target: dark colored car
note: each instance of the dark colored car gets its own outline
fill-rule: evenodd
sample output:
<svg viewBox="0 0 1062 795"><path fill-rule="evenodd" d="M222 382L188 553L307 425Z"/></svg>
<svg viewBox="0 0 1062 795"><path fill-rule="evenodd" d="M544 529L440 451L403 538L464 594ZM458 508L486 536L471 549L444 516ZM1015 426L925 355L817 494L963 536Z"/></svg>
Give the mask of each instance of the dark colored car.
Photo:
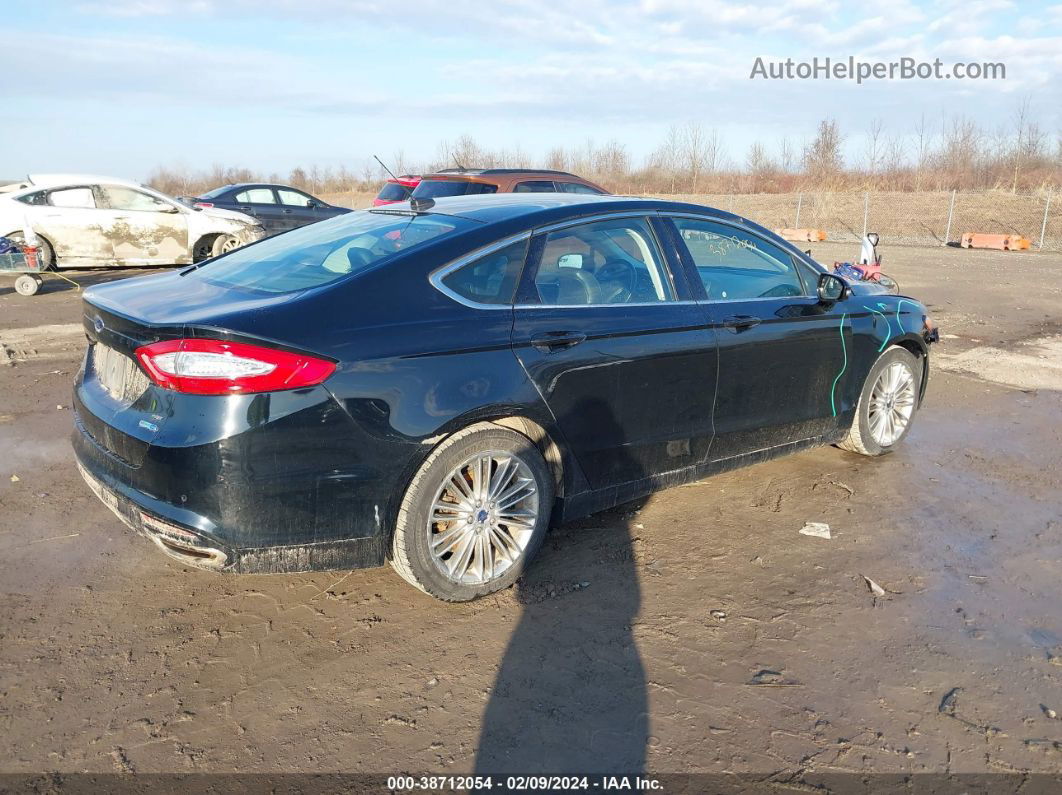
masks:
<svg viewBox="0 0 1062 795"><path fill-rule="evenodd" d="M443 170L422 176L412 194L413 198L423 199L482 194L505 193L551 193L555 192L588 195L605 195L609 192L598 185L568 172L549 170L521 169L467 169L459 168Z"/></svg>
<svg viewBox="0 0 1062 795"><path fill-rule="evenodd" d="M241 183L216 188L191 200L193 206L215 207L242 212L257 219L270 235L286 231L351 212L350 209L331 205L309 194L290 186L253 183Z"/></svg>
<svg viewBox="0 0 1062 795"><path fill-rule="evenodd" d="M661 200L551 195L459 198L361 211L241 248L197 267L95 286L84 294L84 323L90 346L75 385L75 453L88 484L123 520L184 562L218 570L267 572L391 565L408 581L442 600L467 600L512 584L538 548L549 523L587 515L660 489L815 445L834 443L867 456L888 453L904 438L928 384L928 346L937 336L923 304L861 283L847 283L768 230L725 211Z"/></svg>
<svg viewBox="0 0 1062 795"><path fill-rule="evenodd" d="M419 184L421 177L413 175L404 175L394 178L389 178L373 201L373 206L381 206L410 200L413 191Z"/></svg>

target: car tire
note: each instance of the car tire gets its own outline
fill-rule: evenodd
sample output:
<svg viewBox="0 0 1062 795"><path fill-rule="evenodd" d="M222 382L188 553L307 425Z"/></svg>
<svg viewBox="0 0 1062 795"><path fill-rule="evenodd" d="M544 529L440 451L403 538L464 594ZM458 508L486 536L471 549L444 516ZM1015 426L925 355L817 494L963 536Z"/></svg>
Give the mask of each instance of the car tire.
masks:
<svg viewBox="0 0 1062 795"><path fill-rule="evenodd" d="M448 602L464 602L509 587L518 579L539 548L548 527L554 499L553 476L537 446L525 436L494 424L480 423L459 431L441 443L420 467L407 488L397 518L391 546L391 565L400 576L427 594Z"/></svg>
<svg viewBox="0 0 1062 795"><path fill-rule="evenodd" d="M211 257L217 257L236 249L242 245L238 238L232 235L224 234L219 236L213 241Z"/></svg>
<svg viewBox="0 0 1062 795"><path fill-rule="evenodd" d="M40 270L48 271L56 269L54 249L48 241L38 235L39 245L39 251L38 255L40 263ZM19 230L3 235L8 239L21 245L25 243L24 231Z"/></svg>
<svg viewBox="0 0 1062 795"><path fill-rule="evenodd" d="M841 449L867 456L879 456L892 452L907 435L918 409L922 372L922 360L904 348L895 345L886 350L873 365L864 384L853 421L846 437L838 445Z"/></svg>

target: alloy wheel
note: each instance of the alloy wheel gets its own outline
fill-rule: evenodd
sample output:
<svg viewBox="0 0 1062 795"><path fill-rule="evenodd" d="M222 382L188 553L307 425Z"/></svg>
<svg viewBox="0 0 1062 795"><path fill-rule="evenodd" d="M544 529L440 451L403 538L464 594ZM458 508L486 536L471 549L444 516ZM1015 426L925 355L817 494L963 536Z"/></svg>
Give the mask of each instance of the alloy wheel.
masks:
<svg viewBox="0 0 1062 795"><path fill-rule="evenodd" d="M894 361L882 370L875 383L870 396L869 407L869 429L875 441L882 447L890 447L902 436L910 421L914 411L916 395L914 375L910 368L900 361Z"/></svg>
<svg viewBox="0 0 1062 795"><path fill-rule="evenodd" d="M501 576L520 560L533 535L539 514L539 497L537 485L529 467L510 452L489 451L476 454L451 471L435 495L426 528L432 560L449 581L467 585L481 585Z"/></svg>

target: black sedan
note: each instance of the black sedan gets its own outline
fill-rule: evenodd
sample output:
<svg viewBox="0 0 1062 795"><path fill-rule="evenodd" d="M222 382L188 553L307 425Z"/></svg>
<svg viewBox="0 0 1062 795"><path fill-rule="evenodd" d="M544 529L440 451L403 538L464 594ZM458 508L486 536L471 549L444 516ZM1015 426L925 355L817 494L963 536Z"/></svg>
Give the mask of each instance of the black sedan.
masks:
<svg viewBox="0 0 1062 795"><path fill-rule="evenodd" d="M90 345L75 387L75 452L89 486L127 523L183 562L232 572L279 572L391 564L404 578L433 596L458 602L513 584L535 553L550 523L587 515L657 490L816 445L832 443L871 457L892 451L906 435L925 391L934 326L919 302L829 274L801 251L754 223L707 207L656 200L555 194L448 198L361 211L241 248L197 267L93 287L84 297L84 322Z"/></svg>
<svg viewBox="0 0 1062 795"><path fill-rule="evenodd" d="M331 205L313 196L290 186L258 183L238 183L217 188L190 200L193 206L214 207L236 211L255 217L265 228L268 234L272 235L351 212L350 209Z"/></svg>

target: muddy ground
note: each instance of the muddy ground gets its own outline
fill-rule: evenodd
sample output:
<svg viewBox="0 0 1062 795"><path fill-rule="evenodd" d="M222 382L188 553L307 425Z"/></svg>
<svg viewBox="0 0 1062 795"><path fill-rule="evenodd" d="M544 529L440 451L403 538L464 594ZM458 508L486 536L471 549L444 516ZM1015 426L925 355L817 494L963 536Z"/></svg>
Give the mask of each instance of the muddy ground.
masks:
<svg viewBox="0 0 1062 795"><path fill-rule="evenodd" d="M128 532L79 480L69 449L71 382L81 355L78 294L59 284L31 299L0 288L0 771L351 771L374 772L567 771L744 772L779 782L836 772L1062 772L1062 282L1062 256L886 247L884 263L905 290L928 301L946 337L937 349L929 397L902 451L878 461L824 448L692 484L552 532L526 580L496 597L459 606L441 604L407 586L388 569L281 576L224 576L187 569ZM814 251L825 262L853 256L856 248L822 244ZM806 520L830 523L832 541L798 534Z"/></svg>

